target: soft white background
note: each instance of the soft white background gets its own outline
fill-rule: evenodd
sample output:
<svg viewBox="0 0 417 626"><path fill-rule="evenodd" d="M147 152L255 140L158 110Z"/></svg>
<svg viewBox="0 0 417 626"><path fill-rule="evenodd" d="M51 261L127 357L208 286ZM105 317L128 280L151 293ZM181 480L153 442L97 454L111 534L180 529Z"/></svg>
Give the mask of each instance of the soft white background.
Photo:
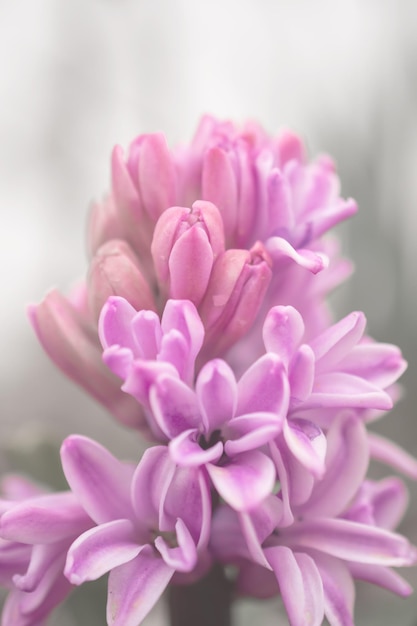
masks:
<svg viewBox="0 0 417 626"><path fill-rule="evenodd" d="M107 189L109 153L115 143L127 144L137 133L164 130L172 144L189 139L202 112L242 120L256 118L273 133L281 126L292 127L305 137L312 153L327 151L336 157L345 195L358 199L361 212L342 232L346 251L353 257L358 271L339 293L336 303L340 315L357 308L366 311L370 331L377 339L399 343L411 365L403 381L408 393L393 415L388 416L380 428L417 454L416 406L417 402L416 258L417 230L417 2L413 0L63 0L0 0L0 261L1 283L0 334L1 470L21 463L44 479L56 472L56 448L64 435L77 431L97 438L123 456L139 453L129 434L120 431L100 408L53 369L34 339L25 317L26 303L39 300L52 284L66 290L85 270L84 226L89 202ZM358 589L357 625L417 625L417 598L402 600L365 586ZM55 624L104 624L103 610L83 596L83 607L75 605L55 618ZM256 621L266 626L279 623L277 605L246 605L240 608L239 625ZM414 487L414 504L402 528L417 542L417 493ZM165 624L157 612L147 624ZM97 584L90 593L99 595L103 589ZM41 443L46 439L52 442L52 452Z"/></svg>

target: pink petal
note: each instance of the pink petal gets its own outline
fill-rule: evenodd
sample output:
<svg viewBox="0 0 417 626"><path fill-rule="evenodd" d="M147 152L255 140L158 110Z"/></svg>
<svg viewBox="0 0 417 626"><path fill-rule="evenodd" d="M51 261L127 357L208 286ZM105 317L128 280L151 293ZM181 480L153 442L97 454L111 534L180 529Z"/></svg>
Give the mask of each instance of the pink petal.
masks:
<svg viewBox="0 0 417 626"><path fill-rule="evenodd" d="M203 366L198 376L196 384L196 390L201 409L202 420L204 425L205 433L213 432L231 419L235 413L237 401L237 383L233 372L229 365L224 361L219 359L214 359Z"/></svg>
<svg viewBox="0 0 417 626"><path fill-rule="evenodd" d="M175 367L170 363L155 361L138 360L133 362L130 367L125 381L122 388L125 393L133 396L139 403L143 404L145 408L149 409L149 396L151 388L158 379L164 377L170 377L174 379L178 378L179 374ZM112 355L106 353L106 359ZM112 363L110 357L108 362Z"/></svg>
<svg viewBox="0 0 417 626"><path fill-rule="evenodd" d="M201 418L198 403L195 393L185 384L181 381L172 377L166 376L160 376L155 381L150 391L149 398L150 404L155 420L162 431L171 439L189 429L198 428L201 422Z"/></svg>
<svg viewBox="0 0 417 626"><path fill-rule="evenodd" d="M150 288L133 251L125 241L112 239L101 246L91 262L88 277L89 306L98 320L102 308L109 296L116 296L128 298L129 302L136 310L143 309L155 309L156 305Z"/></svg>
<svg viewBox="0 0 417 626"><path fill-rule="evenodd" d="M206 547L209 537L211 522L211 497L209 481L206 472L198 468L185 468L177 467L169 487L161 499L161 513L159 527L161 531L168 530L172 531L177 522L178 518L182 519L199 549Z"/></svg>
<svg viewBox="0 0 417 626"><path fill-rule="evenodd" d="M210 463L217 463L223 452L223 445L220 441L207 449L203 449L197 441L199 434L195 429L183 431L169 442L169 450L173 461L183 467L201 466Z"/></svg>
<svg viewBox="0 0 417 626"><path fill-rule="evenodd" d="M356 579L363 580L384 588L403 597L406 597L412 594L413 589L409 583L401 576L396 572L386 567L353 562L349 564L349 569L352 575Z"/></svg>
<svg viewBox="0 0 417 626"><path fill-rule="evenodd" d="M326 438L321 429L312 422L303 419L295 418L284 420L283 429L283 434L288 447L301 464L311 471L317 478L322 478L325 470L325 458L327 445Z"/></svg>
<svg viewBox="0 0 417 626"><path fill-rule="evenodd" d="M273 439L280 433L282 426L282 419L280 416L265 412L258 412L240 416L230 421L222 431L224 437L228 439L225 443L225 451L228 456L234 456L243 452L259 448Z"/></svg>
<svg viewBox="0 0 417 626"><path fill-rule="evenodd" d="M111 239L123 237L123 226L120 222L120 218L117 212L113 195L109 194L101 202L93 202L90 207L87 228L87 246L89 257L92 257L103 244Z"/></svg>
<svg viewBox="0 0 417 626"><path fill-rule="evenodd" d="M170 547L162 536L158 536L154 542L157 549L166 563L177 571L186 572L192 571L196 565L197 561L197 552L195 544L187 527L181 519L178 519L175 528L178 547Z"/></svg>
<svg viewBox="0 0 417 626"><path fill-rule="evenodd" d="M160 528L162 531L168 529L160 522L163 515L161 508L168 492L176 470L175 465L172 461L166 446L156 446L146 449L135 471L131 485L131 498L135 513L136 518L136 522L146 528Z"/></svg>
<svg viewBox="0 0 417 626"><path fill-rule="evenodd" d="M79 585L90 580L95 580L115 568L135 558L146 546L138 543L134 526L129 520L119 519L93 528L81 535L71 546L68 552L65 568L65 574L72 584Z"/></svg>
<svg viewBox="0 0 417 626"><path fill-rule="evenodd" d="M117 207L125 219L124 227L130 226L132 217L139 221L143 212L138 191L133 182L125 163L123 149L119 146L115 146L113 150L111 159L112 179L112 185ZM129 217L129 223L126 223L126 217Z"/></svg>
<svg viewBox="0 0 417 626"><path fill-rule="evenodd" d="M244 374L238 382L238 400L237 415L256 412L260 411L265 412L276 413L281 419L285 417L288 409L289 399L289 385L284 364L278 356L272 353L268 353L263 356L254 363Z"/></svg>
<svg viewBox="0 0 417 626"><path fill-rule="evenodd" d="M203 198L212 202L217 206L222 216L223 220L226 239L230 239L235 231L237 215L237 183L236 176L231 163L231 160L225 151L215 146L207 151L204 158L202 176L202 190Z"/></svg>
<svg viewBox="0 0 417 626"><path fill-rule="evenodd" d="M219 256L215 262L207 291L200 307L200 314L206 328L205 346L204 357L221 354L250 329L260 308L271 279L271 260L263 245L257 242L250 251L229 249Z"/></svg>
<svg viewBox="0 0 417 626"><path fill-rule="evenodd" d="M190 348L191 354L195 357L198 353L201 347L204 337L204 327L196 308L191 302L184 300L177 301L175 300L168 300L165 307L161 322L161 326L164 334L173 329L178 330L184 337L187 343Z"/></svg>
<svg viewBox="0 0 417 626"><path fill-rule="evenodd" d="M16 587L26 593L30 593L36 590L42 584L42 580L46 572L54 570L59 574L61 574L65 556L69 543L68 539L62 541L45 544L38 544L31 546L30 561L27 557L26 563L27 569L23 574L15 574L13 577L13 582ZM58 570L57 563L59 564Z"/></svg>
<svg viewBox="0 0 417 626"><path fill-rule="evenodd" d="M303 163L305 159L305 150L301 138L289 130L282 130L276 140L277 151L279 156L279 164L281 168L287 163L293 160L300 163Z"/></svg>
<svg viewBox="0 0 417 626"><path fill-rule="evenodd" d="M131 367L133 362L133 354L131 348L121 348L118 344L104 350L102 359L109 369L117 376L123 380L129 376Z"/></svg>
<svg viewBox="0 0 417 626"><path fill-rule="evenodd" d="M370 382L384 389L391 385L400 377L407 367L406 361L402 357L401 352L395 345L365 342L354 347L348 355L343 360L343 371L365 378Z"/></svg>
<svg viewBox="0 0 417 626"><path fill-rule="evenodd" d="M8 540L31 544L45 544L54 543L82 532L92 524L90 520L74 496L70 492L65 492L31 498L14 506L3 514L0 521L1 537Z"/></svg>
<svg viewBox="0 0 417 626"><path fill-rule="evenodd" d="M286 239L294 226L295 222L291 198L291 192L288 182L282 172L277 168L273 168L270 172L267 178L268 214L268 225L269 227L268 234L282 236Z"/></svg>
<svg viewBox="0 0 417 626"><path fill-rule="evenodd" d="M372 458L377 460L390 466L396 470L404 474L414 480L417 480L417 459L408 453L399 446L391 441L381 436L374 433L368 433L368 438L370 449L370 453Z"/></svg>
<svg viewBox="0 0 417 626"><path fill-rule="evenodd" d="M371 488L369 496L372 506L373 514L376 526L390 530L396 528L401 521L407 509L409 502L409 494L403 482L398 477L390 477L376 483L371 484Z"/></svg>
<svg viewBox="0 0 417 626"><path fill-rule="evenodd" d="M339 417L332 425L327 435L326 472L322 480L316 483L310 498L301 508L301 514L310 517L336 516L343 512L359 488L365 477L368 468L369 456L365 426L355 415L345 414Z"/></svg>
<svg viewBox="0 0 417 626"><path fill-rule="evenodd" d="M236 164L239 170L238 177L238 198L237 219L235 229L234 245L238 247L246 247L250 239L253 232L254 222L256 218L256 183L251 156L246 148L241 145L237 145L235 150L236 158Z"/></svg>
<svg viewBox="0 0 417 626"><path fill-rule="evenodd" d="M366 319L363 313L359 312L353 312L337 323L333 325L316 338L309 343L315 353L317 364L317 373L321 373L330 370L346 356L359 341L363 334L366 324Z"/></svg>
<svg viewBox="0 0 417 626"><path fill-rule="evenodd" d="M351 199L343 200L339 200L326 209L322 209L311 216L311 222L308 223L309 228L310 240L316 239L342 221L343 221L354 215L358 211L358 207L355 201Z"/></svg>
<svg viewBox="0 0 417 626"><path fill-rule="evenodd" d="M155 133L144 136L140 148L140 154L138 166L138 178L141 196L144 207L153 220L156 221L163 211L175 204L176 190L176 179L175 168L172 156L168 148L166 140L162 133Z"/></svg>
<svg viewBox="0 0 417 626"><path fill-rule="evenodd" d="M353 581L346 564L338 559L322 553L314 551L311 553L319 571L322 580L324 592L324 601L325 615L329 622L330 626L354 626L353 617L355 590Z"/></svg>
<svg viewBox="0 0 417 626"><path fill-rule="evenodd" d="M107 620L109 626L138 626L157 602L166 588L175 570L167 565L164 560L153 553L144 551L131 561L114 569L110 573L108 585Z"/></svg>
<svg viewBox="0 0 417 626"><path fill-rule="evenodd" d="M271 308L266 317L263 327L263 339L267 352L272 352L278 355L283 361L287 367L302 340L305 330L303 319L299 312L293 306L276 306Z"/></svg>
<svg viewBox="0 0 417 626"><path fill-rule="evenodd" d="M290 540L295 545L319 550L328 554L345 560L366 563L373 563L377 565L404 566L413 562L414 556L413 551L408 541L400 535L381 529L341 519L331 519L323 518L294 524L291 528L286 529L286 540Z"/></svg>
<svg viewBox="0 0 417 626"><path fill-rule="evenodd" d="M177 299L187 299L193 302L198 307L206 291L210 277L214 260L214 256L207 235L202 228L191 228L177 240L172 249L169 259L170 281L170 286L169 291L170 297Z"/></svg>
<svg viewBox="0 0 417 626"><path fill-rule="evenodd" d="M292 361L289 375L290 391L292 403L295 407L299 402L305 402L312 393L314 383L315 367L315 362L314 353L308 344L302 344L296 353Z"/></svg>
<svg viewBox="0 0 417 626"><path fill-rule="evenodd" d="M61 573L61 576L59 570L63 568L63 563L58 563L58 572L57 567L51 568L45 573L40 583L34 591L30 592L23 592L16 590L10 592L4 604L2 612L2 624L13 624L13 626L30 626L44 623L51 611L65 599L74 588Z"/></svg>
<svg viewBox="0 0 417 626"><path fill-rule="evenodd" d="M293 553L291 549L285 546L276 546L265 549L265 555L272 566L278 582L283 602L289 617L290 626L320 626L324 617L324 606L323 587L319 572L312 558L306 554L300 553Z"/></svg>
<svg viewBox="0 0 417 626"><path fill-rule="evenodd" d="M302 267L316 274L324 269L328 266L329 260L324 254L305 249L301 249L295 250L288 241L280 237L274 236L268 239L265 243L266 248L275 262L285 259L290 259Z"/></svg>
<svg viewBox="0 0 417 626"><path fill-rule="evenodd" d="M72 435L65 440L61 448L61 460L65 476L72 490L80 503L93 520L98 524L122 518L133 519L133 512L130 500L130 482L133 475L134 467L119 461L107 450L95 441L79 435Z"/></svg>
<svg viewBox="0 0 417 626"><path fill-rule="evenodd" d="M314 484L317 482L311 472L301 464L299 460L291 453L286 443L282 433L270 447L272 457L276 465L281 489L281 494L284 503L286 500L285 492L287 491L288 495L288 500L291 501L291 506L298 506L308 501L311 495ZM292 514L289 522L293 523Z"/></svg>
<svg viewBox="0 0 417 626"><path fill-rule="evenodd" d="M214 485L221 497L237 511L249 511L257 505L272 492L275 480L275 470L273 462L264 454L258 451L249 451L241 454L231 460L224 466L207 465L207 470Z"/></svg>
<svg viewBox="0 0 417 626"><path fill-rule="evenodd" d="M312 393L306 401L303 408L315 407L368 408L384 410L388 410L392 408L393 404L392 400L388 394L369 382L363 379L353 375L340 372L333 372L320 375L316 377Z"/></svg>
<svg viewBox="0 0 417 626"><path fill-rule="evenodd" d="M294 516L292 510L292 498L293 476L291 472L291 466L289 462L292 456L281 436L274 442L270 442L269 446L272 459L276 468L277 477L279 481L280 494L282 505L282 516L279 521L280 527L290 526L294 521Z"/></svg>
<svg viewBox="0 0 417 626"><path fill-rule="evenodd" d="M151 360L156 359L160 349L162 337L161 323L158 314L149 310L141 310L136 313L131 323L132 334L134 338L135 350L136 354L142 358Z"/></svg>
<svg viewBox="0 0 417 626"><path fill-rule="evenodd" d="M107 348L114 345L130 348L134 354L137 354L137 348L132 334L131 323L137 312L130 303L124 298L117 296L113 296L108 299L101 312L98 325L99 335L103 348Z"/></svg>

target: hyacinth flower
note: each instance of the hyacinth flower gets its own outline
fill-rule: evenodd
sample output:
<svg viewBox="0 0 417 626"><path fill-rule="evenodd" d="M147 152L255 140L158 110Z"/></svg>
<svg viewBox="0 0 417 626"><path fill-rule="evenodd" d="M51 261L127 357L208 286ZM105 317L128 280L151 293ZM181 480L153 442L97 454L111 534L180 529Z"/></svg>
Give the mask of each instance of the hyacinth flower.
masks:
<svg viewBox="0 0 417 626"><path fill-rule="evenodd" d="M143 413L121 392L116 380L101 363L97 329L98 313L108 296L115 295L127 298L135 308L162 312L167 298L189 299L197 305L206 329L206 343L201 354L202 360L222 356L248 334L252 326L262 324L266 311L275 304L292 304L301 310L312 335L328 316L323 293L315 298L315 307L304 307L305 299L298 297L303 290L311 292L315 284L331 288L346 277L346 266L331 255L333 280L316 282L314 274L328 266L328 246L321 238L324 232L356 211L355 202L340 199L338 179L328 157L309 163L300 139L288 131L273 139L254 123L241 128L206 116L190 145L170 151L162 134L142 135L133 141L125 158L121 148L115 147L112 158L112 187L110 195L92 208L89 230L89 245L92 258L86 282L76 296L65 297L53 290L39 305L29 307L30 319L42 346L57 366L74 381L82 386L100 402L123 424L149 435ZM252 353L257 341L252 338L245 353ZM294 272L303 285L295 290Z"/></svg>
<svg viewBox="0 0 417 626"><path fill-rule="evenodd" d="M65 599L74 587L63 574L68 549L76 537L94 524L71 492L47 493L26 479L19 477L11 476L4 479L3 484L6 488L6 499L1 501L0 534L0 566L1 584L9 590L2 612L2 626L37 626L44 623L51 611Z"/></svg>
<svg viewBox="0 0 417 626"><path fill-rule="evenodd" d="M207 552L211 518L211 506L207 479L197 470L179 468L171 460L166 447L158 446L146 450L138 466L120 462L98 443L84 437L73 435L64 441L61 451L63 469L72 491L96 525L79 536L69 548L64 572L72 584L79 585L88 580L95 580L109 571L107 614L108 626L138 626L159 598L176 572L182 574L190 573L189 580L201 575L210 565L210 558Z"/></svg>
<svg viewBox="0 0 417 626"><path fill-rule="evenodd" d="M334 422L329 430L326 470L324 477L315 483L303 504L291 504L296 516L291 526L285 521L281 493L268 497L253 513L237 512L226 506L220 507L214 515L211 547L216 557L226 563L235 564L239 568L236 584L239 593L262 597L281 595L291 626L320 626L325 615L331 626L353 626L354 588L353 577L366 580L404 596L412 592L409 584L390 568L414 565L416 561L416 550L405 538L393 531L405 509L407 498L403 484L397 479L389 479L376 484L364 480L369 459L366 432L361 420L352 413L345 413Z"/></svg>
<svg viewBox="0 0 417 626"><path fill-rule="evenodd" d="M397 347L389 344L382 344L374 342L364 336L366 321L364 314L360 312L353 312L337 323L332 325L319 335L307 343L303 343L305 327L301 314L290 306L276 306L271 309L266 318L263 328L263 339L266 350L280 355L287 367L291 386L291 402L290 413L300 413L307 418L312 417L319 425L328 426L335 410L348 407L360 409L366 418L368 410L390 410L393 405L392 399L387 391L405 370L407 365Z"/></svg>
<svg viewBox="0 0 417 626"><path fill-rule="evenodd" d="M263 327L263 338L266 352L241 377L237 385L233 372L224 361L208 361L202 369L193 390L195 360L203 343L204 327L194 306L188 301L168 301L161 324L157 315L150 311L136 311L123 298L110 298L100 317L100 335L104 350L103 358L115 374L124 379L123 390L132 395L147 408L150 429L164 434L173 449L177 449L179 434L184 442L203 436L209 441L216 430L218 439L227 438L221 427L234 431L237 416L247 416L248 412L262 411L277 416L268 419L273 424L275 418L277 436L282 431L284 444L294 456L315 475L320 476L324 470L325 443L322 434L343 407L357 408L366 416L370 410L389 410L392 406L392 399L386 391L403 372L406 365L399 350L394 346L362 340L366 322L364 314L355 312L330 327L309 343L302 343L305 327L301 315L292 307L276 306L269 311ZM211 416L205 405L205 397L216 397L216 403L222 407L221 418ZM253 432L253 446L259 447L254 432L267 426L259 416L248 426ZM173 335L173 309L177 316L182 309L181 319L188 317L186 329L180 335L182 324L176 323L177 331ZM208 459L209 449L216 459L221 457L220 447L209 447L203 457ZM220 388L230 406L225 405L215 386L217 379L222 381ZM183 345L192 345L191 359ZM171 418L181 414L181 420Z"/></svg>
<svg viewBox="0 0 417 626"><path fill-rule="evenodd" d="M312 484L312 476L321 479L325 471L326 453L326 431L344 408L352 408L365 419L377 411L381 414L391 408L393 404L391 396L387 391L403 372L406 364L397 347L387 344L378 344L364 338L366 319L362 313L354 312L330 327L308 343L303 343L305 328L301 315L292 307L277 306L272 308L266 317L262 333L266 351L280 355L288 373L290 388L290 404L287 418L283 424L282 434L270 444L270 451L280 476L285 517L289 524L293 519L289 504L291 499L288 490L295 490L293 476L306 485Z"/></svg>
<svg viewBox="0 0 417 626"><path fill-rule="evenodd" d="M230 367L220 359L209 361L201 370L194 385L194 362L203 339L204 329L194 305L188 301L168 301L161 322L154 312L144 311L136 312L123 298L110 298L100 317L100 335L105 349L104 358L113 371L125 379L124 389L144 405L149 416L149 427L164 442L168 442L172 460L182 467L205 467L219 494L239 509L250 509L270 493L274 485L275 473L272 461L258 450L280 432L289 403L288 384L282 361L275 355L266 355L254 363L238 383Z"/></svg>

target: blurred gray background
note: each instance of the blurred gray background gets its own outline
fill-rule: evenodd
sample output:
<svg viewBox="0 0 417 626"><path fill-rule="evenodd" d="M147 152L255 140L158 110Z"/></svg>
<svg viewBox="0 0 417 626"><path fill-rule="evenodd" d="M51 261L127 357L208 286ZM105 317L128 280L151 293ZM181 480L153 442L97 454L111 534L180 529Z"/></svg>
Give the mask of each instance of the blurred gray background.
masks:
<svg viewBox="0 0 417 626"><path fill-rule="evenodd" d="M327 151L336 158L345 196L352 196L359 202L360 214L340 229L346 253L354 259L357 273L339 291L334 301L338 316L358 308L367 314L370 333L379 340L398 343L410 364L403 381L406 393L399 406L376 427L417 454L416 410L417 400L416 260L417 228L417 0L102 0L0 0L0 262L2 297L0 309L1 471L23 467L48 483L61 485L56 452L63 437L74 431L95 437L123 457L138 456L139 446L92 401L54 369L36 342L25 316L25 304L39 300L52 285L66 290L86 269L84 231L88 205L108 188L110 150L115 143L126 145L138 133L163 130L172 144L190 139L202 112L243 121L255 117L272 133L285 125L305 136L311 154ZM358 585L357 625L416 626L417 622L417 595L403 601L370 586ZM104 581L89 585L52 618L50 626L104 625ZM237 605L237 626L255 623L285 624L278 603L244 603ZM401 529L417 543L417 489L410 484L413 502ZM163 626L167 623L161 606L144 622L148 626ZM405 573L417 588L417 572Z"/></svg>

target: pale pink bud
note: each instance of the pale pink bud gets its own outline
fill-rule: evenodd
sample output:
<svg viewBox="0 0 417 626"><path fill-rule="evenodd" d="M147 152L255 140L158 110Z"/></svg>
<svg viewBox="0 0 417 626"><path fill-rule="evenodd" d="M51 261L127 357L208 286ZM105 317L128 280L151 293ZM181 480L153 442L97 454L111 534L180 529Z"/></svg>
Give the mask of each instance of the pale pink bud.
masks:
<svg viewBox="0 0 417 626"><path fill-rule="evenodd" d="M169 297L177 299L189 299L197 306L204 296L210 277L213 265L217 257L224 252L225 245L222 218L216 206L209 202L198 201L193 204L192 209L180 207L173 207L165 211L159 219L155 228L151 249L156 273L162 292Z"/></svg>
<svg viewBox="0 0 417 626"><path fill-rule="evenodd" d="M40 342L51 359L66 375L85 389L110 411L119 421L128 426L147 432L148 428L142 411L136 402L121 390L121 382L110 371L102 361L102 351L98 338L96 329L78 312L64 296L55 290L50 292L40 304L30 306L28 310L30 320Z"/></svg>
<svg viewBox="0 0 417 626"><path fill-rule="evenodd" d="M272 262L262 243L257 242L250 251L237 249L226 250L217 260L213 268L211 279L199 312L206 329L204 358L224 352L250 329L256 317L261 306L272 276L271 268Z"/></svg>
<svg viewBox="0 0 417 626"><path fill-rule="evenodd" d="M165 137L161 132L142 136L131 148L127 165L131 174L132 179L137 186L143 203L143 207L154 222L156 222L165 209L175 204L176 196L176 177L174 161L168 147Z"/></svg>
<svg viewBox="0 0 417 626"><path fill-rule="evenodd" d="M155 310L156 308L151 290L142 272L136 256L128 244L121 240L111 240L100 247L91 263L88 278L89 306L96 320L99 317L102 307L110 296L120 296L128 300L136 310L147 309Z"/></svg>
<svg viewBox="0 0 417 626"><path fill-rule="evenodd" d="M272 140L272 148L275 156L276 162L280 168L290 161L295 161L299 163L304 163L306 159L305 149L300 137L289 130L285 130L280 131L279 136Z"/></svg>
<svg viewBox="0 0 417 626"><path fill-rule="evenodd" d="M123 239L126 239L135 251L141 260L149 260L149 244L153 228L153 225L149 217L144 210L139 191L132 180L131 175L125 162L122 148L117 146L113 149L111 162L112 184L116 207L119 232L115 234L112 238L119 237L121 231Z"/></svg>
<svg viewBox="0 0 417 626"><path fill-rule="evenodd" d="M88 224L87 241L88 252L92 257L102 244L111 239L117 238L123 236L123 230L117 214L113 196L109 195L101 202L95 202L91 205Z"/></svg>
<svg viewBox="0 0 417 626"><path fill-rule="evenodd" d="M232 246L246 247L253 234L253 226L255 219L255 205L256 185L255 174L252 162L252 146L249 138L242 136L237 141L223 142L222 146L215 146L208 150L204 158L202 172L202 195L204 199L212 201L220 210L224 223L227 245Z"/></svg>

